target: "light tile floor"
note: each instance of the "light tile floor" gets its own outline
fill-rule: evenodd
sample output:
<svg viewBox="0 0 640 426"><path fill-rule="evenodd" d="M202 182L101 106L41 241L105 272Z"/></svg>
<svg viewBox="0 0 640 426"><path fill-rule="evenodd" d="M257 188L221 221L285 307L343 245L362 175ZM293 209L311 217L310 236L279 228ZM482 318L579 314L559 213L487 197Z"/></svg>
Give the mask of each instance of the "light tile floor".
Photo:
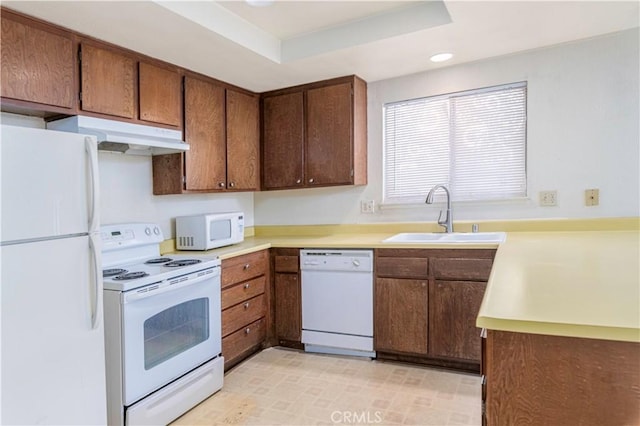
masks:
<svg viewBox="0 0 640 426"><path fill-rule="evenodd" d="M347 424L396 425L400 424L419 425L480 425L481 397L480 378L476 375L452 372L405 364L337 356L312 354L279 348L268 348L226 373L223 389L177 419L172 425L324 425Z"/></svg>

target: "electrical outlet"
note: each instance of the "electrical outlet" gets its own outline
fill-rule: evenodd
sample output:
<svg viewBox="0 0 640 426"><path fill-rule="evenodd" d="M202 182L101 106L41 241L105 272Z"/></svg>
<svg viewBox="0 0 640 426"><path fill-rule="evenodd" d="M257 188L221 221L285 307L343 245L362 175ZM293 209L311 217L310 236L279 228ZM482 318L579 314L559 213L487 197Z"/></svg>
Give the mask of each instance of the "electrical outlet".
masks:
<svg viewBox="0 0 640 426"><path fill-rule="evenodd" d="M548 191L540 191L539 194L539 200L540 206L556 206L557 204L557 191L555 190L550 190Z"/></svg>
<svg viewBox="0 0 640 426"><path fill-rule="evenodd" d="M371 214L375 212L375 205L374 200L365 200L361 201L361 213L366 213Z"/></svg>
<svg viewBox="0 0 640 426"><path fill-rule="evenodd" d="M586 190L585 191L585 205L588 206L595 206L599 205L599 189L588 189Z"/></svg>

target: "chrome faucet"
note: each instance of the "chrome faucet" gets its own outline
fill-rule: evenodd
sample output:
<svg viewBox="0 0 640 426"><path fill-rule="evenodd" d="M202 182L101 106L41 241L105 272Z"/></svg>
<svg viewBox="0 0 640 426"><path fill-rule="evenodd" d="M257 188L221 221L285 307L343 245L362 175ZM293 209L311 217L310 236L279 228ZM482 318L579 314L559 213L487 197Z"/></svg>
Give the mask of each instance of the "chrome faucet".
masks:
<svg viewBox="0 0 640 426"><path fill-rule="evenodd" d="M438 219L438 225L443 226L448 234L453 232L452 216L451 207L451 200L450 193L446 186L440 184L434 186L429 192L426 199L426 204L432 204L435 191L441 188L445 191L447 199L447 205L446 216L444 222L441 218L442 214L442 209L440 212Z"/></svg>

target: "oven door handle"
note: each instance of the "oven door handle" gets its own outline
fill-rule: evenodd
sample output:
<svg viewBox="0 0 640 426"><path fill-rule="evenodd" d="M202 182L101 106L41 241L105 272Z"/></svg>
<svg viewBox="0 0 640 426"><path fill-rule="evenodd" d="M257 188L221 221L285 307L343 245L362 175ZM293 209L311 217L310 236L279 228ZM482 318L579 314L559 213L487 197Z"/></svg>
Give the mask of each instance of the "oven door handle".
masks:
<svg viewBox="0 0 640 426"><path fill-rule="evenodd" d="M122 294L122 300L123 304L131 303L151 297L197 284L203 281L208 280L220 275L219 267L212 268L181 276L151 284L144 287L128 291Z"/></svg>

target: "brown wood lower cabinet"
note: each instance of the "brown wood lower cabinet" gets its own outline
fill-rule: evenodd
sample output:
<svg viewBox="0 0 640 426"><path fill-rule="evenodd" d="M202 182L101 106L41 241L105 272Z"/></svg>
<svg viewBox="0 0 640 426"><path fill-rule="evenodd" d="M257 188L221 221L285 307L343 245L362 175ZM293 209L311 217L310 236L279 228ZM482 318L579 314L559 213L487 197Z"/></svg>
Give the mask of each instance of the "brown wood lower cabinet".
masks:
<svg viewBox="0 0 640 426"><path fill-rule="evenodd" d="M479 363L481 358L481 346L480 329L475 326L476 319L486 286L486 282L452 281L446 281L434 280L430 286L429 297L429 354L436 357L453 358L473 361Z"/></svg>
<svg viewBox="0 0 640 426"><path fill-rule="evenodd" d="M427 314L429 293L428 292L428 280L417 280L378 278L375 287L376 315L379 320L375 322L374 335L376 350L381 351L396 351L414 354L427 354L428 333Z"/></svg>
<svg viewBox="0 0 640 426"><path fill-rule="evenodd" d="M221 288L222 330L222 353L225 358L225 369L228 369L261 348L267 336L269 293L267 284L269 280L268 255L267 249L257 252L223 260L222 265Z"/></svg>
<svg viewBox="0 0 640 426"><path fill-rule="evenodd" d="M486 411L484 419L489 426L508 425L640 425L640 343L529 334L488 330L484 346L485 402Z"/></svg>
<svg viewBox="0 0 640 426"><path fill-rule="evenodd" d="M489 249L376 249L374 320L374 344L378 358L393 359L425 363L477 372L480 370L481 346L480 330L475 327L475 323L496 250Z"/></svg>
<svg viewBox="0 0 640 426"><path fill-rule="evenodd" d="M301 341L302 314L301 311L301 287L299 269L299 249L272 249L274 307L275 313L275 339L278 345L302 348Z"/></svg>
<svg viewBox="0 0 640 426"><path fill-rule="evenodd" d="M261 318L226 336L222 341L222 350L225 357L225 370L236 364L243 359L249 354L260 348L266 336L266 322L264 318Z"/></svg>

